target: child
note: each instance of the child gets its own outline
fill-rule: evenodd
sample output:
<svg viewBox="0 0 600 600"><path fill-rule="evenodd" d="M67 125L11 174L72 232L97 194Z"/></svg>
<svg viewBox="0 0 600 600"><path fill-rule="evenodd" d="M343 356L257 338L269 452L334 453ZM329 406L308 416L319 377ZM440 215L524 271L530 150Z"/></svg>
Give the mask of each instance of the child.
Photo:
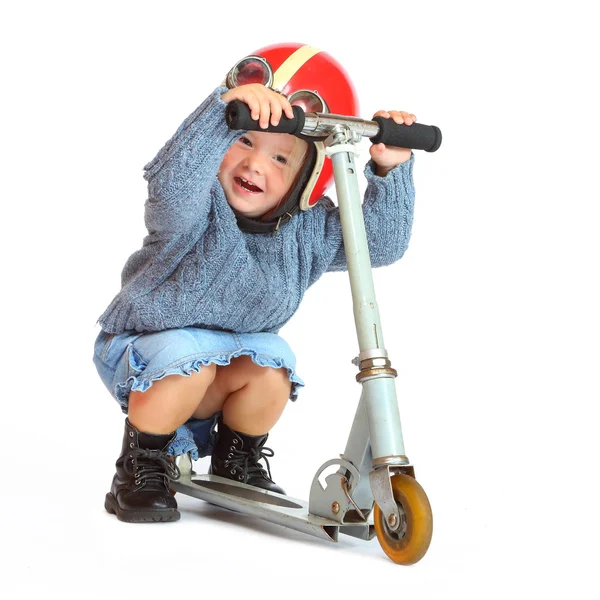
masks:
<svg viewBox="0 0 600 600"><path fill-rule="evenodd" d="M102 380L127 414L123 444L105 509L126 522L175 521L180 517L175 500L169 491L169 480L179 476L173 457L190 452L193 459L212 454L210 473L279 493L285 493L272 479L267 458L274 454L265 444L269 432L280 417L289 398L295 400L302 381L295 372L295 357L286 342L276 334L295 312L306 289L327 271L345 270L346 264L338 210L327 197L316 204L331 179L331 166L325 161L322 143L283 134L229 131L224 118L225 105L235 99L246 103L262 128L277 124L283 113L292 118L291 103L300 104L308 111L357 115L356 96L344 70L332 57L311 47L289 44L268 47L239 62L227 77L228 88L218 87L183 124L145 169L149 192L144 215L148 232L142 247L129 258L122 272L122 289L99 320L102 330L95 343L94 360ZM404 254L410 235L414 197L411 150L371 146L372 161L365 170L368 181L363 207L373 267L393 263ZM378 111L379 115L410 125L417 119L410 113Z"/></svg>

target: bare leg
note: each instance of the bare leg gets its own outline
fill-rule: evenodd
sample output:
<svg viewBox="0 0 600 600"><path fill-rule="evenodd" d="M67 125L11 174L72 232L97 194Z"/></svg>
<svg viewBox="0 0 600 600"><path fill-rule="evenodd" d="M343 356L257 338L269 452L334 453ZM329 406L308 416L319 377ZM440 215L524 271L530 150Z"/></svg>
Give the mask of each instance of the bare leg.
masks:
<svg viewBox="0 0 600 600"><path fill-rule="evenodd" d="M129 422L139 430L147 433L162 434L171 433L188 420L192 415L208 389L215 379L216 365L212 364L202 367L199 373L193 373L189 376L171 375L154 382L146 392L131 392L129 400Z"/></svg>
<svg viewBox="0 0 600 600"><path fill-rule="evenodd" d="M261 435L268 432L280 418L290 394L291 386L286 369L276 369L258 366L247 355L232 360L231 365L219 366L213 364L202 367L201 371L190 376L172 375L157 381L145 392L131 392L129 400L129 422L140 431L158 434L171 433L191 417L205 419L222 410L224 422L232 429L252 435Z"/></svg>
<svg viewBox="0 0 600 600"><path fill-rule="evenodd" d="M207 418L219 410L223 410L223 420L231 429L251 435L261 435L267 433L280 418L289 398L291 385L286 369L275 369L256 365L249 356L242 356L232 360L230 365L217 367L216 375L212 384L208 389L201 403L192 415L197 418Z"/></svg>

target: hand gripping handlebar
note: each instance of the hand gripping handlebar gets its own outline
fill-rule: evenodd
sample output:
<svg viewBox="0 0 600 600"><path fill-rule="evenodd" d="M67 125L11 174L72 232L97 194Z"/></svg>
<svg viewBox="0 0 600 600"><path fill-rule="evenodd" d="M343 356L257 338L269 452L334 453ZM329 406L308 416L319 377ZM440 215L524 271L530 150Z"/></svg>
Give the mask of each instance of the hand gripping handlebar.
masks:
<svg viewBox="0 0 600 600"><path fill-rule="evenodd" d="M372 122L358 118L322 113L306 113L298 106L293 106L294 118L290 119L283 114L277 126L269 125L266 129L260 128L258 120L252 120L249 107L238 99L228 104L226 110L226 122L231 130L245 130L278 133L285 133L323 140L331 134L336 126L344 126L350 129L357 135L370 138L372 143L383 143L389 146L424 150L428 152L434 152L440 147L442 140L442 134L438 127L415 123L410 126L397 124L393 120L378 116Z"/></svg>

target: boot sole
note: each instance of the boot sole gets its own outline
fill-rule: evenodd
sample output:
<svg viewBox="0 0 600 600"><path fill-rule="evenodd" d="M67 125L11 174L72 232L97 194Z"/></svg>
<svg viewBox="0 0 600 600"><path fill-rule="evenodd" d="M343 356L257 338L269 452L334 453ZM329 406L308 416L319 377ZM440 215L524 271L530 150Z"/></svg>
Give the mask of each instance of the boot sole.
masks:
<svg viewBox="0 0 600 600"><path fill-rule="evenodd" d="M132 523L155 522L173 522L180 519L180 512L176 509L142 510L124 510L119 507L117 501L111 493L107 493L105 500L105 510L111 514L115 514L119 521Z"/></svg>

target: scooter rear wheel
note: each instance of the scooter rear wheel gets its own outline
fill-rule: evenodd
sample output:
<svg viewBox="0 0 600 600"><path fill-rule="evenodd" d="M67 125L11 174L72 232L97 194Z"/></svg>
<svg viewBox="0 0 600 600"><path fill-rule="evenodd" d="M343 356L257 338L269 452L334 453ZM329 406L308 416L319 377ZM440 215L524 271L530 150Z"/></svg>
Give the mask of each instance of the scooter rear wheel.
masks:
<svg viewBox="0 0 600 600"><path fill-rule="evenodd" d="M397 474L391 477L391 482L393 494L399 508L401 523L396 531L392 531L389 527L382 512L376 504L374 508L374 522L377 538L382 548L389 558L397 564L408 565L418 562L426 553L430 544L433 528L433 518L430 504L424 490L415 479L405 474Z"/></svg>

